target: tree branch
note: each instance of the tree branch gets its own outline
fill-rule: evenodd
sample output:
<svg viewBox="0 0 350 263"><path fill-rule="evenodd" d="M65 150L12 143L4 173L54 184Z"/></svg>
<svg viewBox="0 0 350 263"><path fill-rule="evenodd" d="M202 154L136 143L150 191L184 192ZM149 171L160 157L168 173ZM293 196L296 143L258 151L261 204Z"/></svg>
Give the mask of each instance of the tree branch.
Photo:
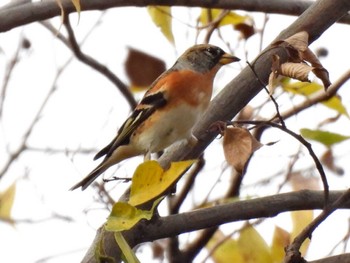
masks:
<svg viewBox="0 0 350 263"><path fill-rule="evenodd" d="M70 43L70 47L75 56L82 62L94 69L106 77L116 86L126 99L132 109L136 107L137 104L132 94L126 85L114 74L105 66L97 61L93 58L87 55L82 52L77 41L73 30L70 23L68 14L64 20L64 24L67 30Z"/></svg>
<svg viewBox="0 0 350 263"><path fill-rule="evenodd" d="M287 1L273 0L264 1L256 0L219 0L215 1L207 0L136 0L85 0L81 2L81 11L94 10L104 10L115 7L135 6L140 7L144 7L150 5L164 5L175 6L198 7L216 8L242 10L254 12L260 12L298 16L314 3L314 1L301 1L291 0ZM41 20L45 20L60 15L61 11L56 1L44 1L34 2L22 1L18 3L11 3L0 8L0 32L4 32L20 26ZM70 0L62 0L61 2L66 14L77 12ZM345 23L350 24L350 15L344 13L344 17L339 21Z"/></svg>
<svg viewBox="0 0 350 263"><path fill-rule="evenodd" d="M299 251L302 244L307 238L311 239L312 234L315 229L329 216L336 210L342 206L350 200L350 189L346 190L341 196L324 208L321 214L316 217L311 223L306 226L303 230L293 241L286 249L286 253L283 263L297 263L302 261L301 254Z"/></svg>
<svg viewBox="0 0 350 263"><path fill-rule="evenodd" d="M257 218L274 217L280 213L292 211L306 210L323 209L324 205L324 195L323 191L317 191L304 190L300 191L281 194L248 200L239 201L228 204L218 205L213 207L200 209L193 211L154 219L150 221L141 221L132 229L128 231L124 231L123 234L131 248L144 242L148 242L168 237L179 235L183 233L209 228L227 223L252 219ZM120 260L120 253L119 249L115 243L113 233L109 233L102 231L104 234L103 238L104 250L107 255ZM332 203L339 199L345 192L343 191L331 191L329 195L329 201ZM84 258L83 262L96 262L94 255L90 253ZM339 208L350 208L350 200L346 200ZM95 240L99 239L101 236L98 235Z"/></svg>

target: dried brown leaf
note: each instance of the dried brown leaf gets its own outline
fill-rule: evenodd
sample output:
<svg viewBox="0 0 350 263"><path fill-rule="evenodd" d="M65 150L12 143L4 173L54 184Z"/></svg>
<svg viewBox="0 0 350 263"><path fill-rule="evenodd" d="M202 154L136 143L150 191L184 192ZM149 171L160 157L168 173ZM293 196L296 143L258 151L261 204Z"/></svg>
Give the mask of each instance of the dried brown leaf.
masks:
<svg viewBox="0 0 350 263"><path fill-rule="evenodd" d="M302 31L295 34L284 40L287 43L295 49L299 51L299 52L303 52L307 50L308 48L308 38L309 36L307 32L306 31Z"/></svg>
<svg viewBox="0 0 350 263"><path fill-rule="evenodd" d="M243 39L247 40L250 37L255 34L255 31L254 26L250 25L246 23L240 23L235 25L234 24L234 29L240 31L241 34Z"/></svg>
<svg viewBox="0 0 350 263"><path fill-rule="evenodd" d="M344 170L340 167L335 164L335 157L334 157L332 149L328 149L322 156L320 160L324 166L328 168L331 171L340 176L344 174Z"/></svg>
<svg viewBox="0 0 350 263"><path fill-rule="evenodd" d="M325 89L327 90L327 89L331 84L329 77L329 74L327 70L326 69L322 67L323 68L315 68L313 69L313 73L321 80L323 84Z"/></svg>
<svg viewBox="0 0 350 263"><path fill-rule="evenodd" d="M287 61L297 63L304 62L311 64L312 69L311 69L314 74L322 81L326 90L331 84L329 78L329 74L327 70L323 67L321 63L317 57L308 47L308 38L309 36L307 32L303 31L299 32L284 40L277 41L272 45L275 46L284 47L287 52L289 57ZM304 66L300 66L300 68L291 70L296 73L296 79L306 79L307 77L305 75L308 68ZM297 71L302 71L298 73ZM303 72L302 74L299 73Z"/></svg>
<svg viewBox="0 0 350 263"><path fill-rule="evenodd" d="M282 64L280 68L281 70L280 74L284 76L292 78L305 82L309 82L308 76L309 74L314 68L306 64L302 63L296 63L288 62L283 64Z"/></svg>
<svg viewBox="0 0 350 263"><path fill-rule="evenodd" d="M227 162L235 168L237 172L242 173L248 160L253 152L260 148L263 145L253 137L247 129L236 127L228 127L224 133L223 145L225 157Z"/></svg>
<svg viewBox="0 0 350 263"><path fill-rule="evenodd" d="M166 67L165 62L160 59L133 48L129 48L129 51L125 63L125 67L126 73L130 80L132 86L143 87L147 88L161 73L165 71Z"/></svg>
<svg viewBox="0 0 350 263"><path fill-rule="evenodd" d="M329 80L329 75L328 71L324 68L319 60L315 54L309 49L306 50L306 51L301 54L302 59L308 62L314 67L313 72L322 82L326 90L331 84L330 79Z"/></svg>

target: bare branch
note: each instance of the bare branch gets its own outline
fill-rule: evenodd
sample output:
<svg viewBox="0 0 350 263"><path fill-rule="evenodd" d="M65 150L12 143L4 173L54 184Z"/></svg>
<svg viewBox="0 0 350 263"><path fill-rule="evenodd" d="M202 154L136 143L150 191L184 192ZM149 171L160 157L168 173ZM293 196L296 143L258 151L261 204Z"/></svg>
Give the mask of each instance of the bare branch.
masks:
<svg viewBox="0 0 350 263"><path fill-rule="evenodd" d="M108 78L119 90L124 96L132 109L136 107L136 102L132 94L126 85L114 74L105 66L97 61L91 57L83 53L80 48L75 37L74 32L70 24L68 15L64 20L64 24L67 30L69 38L71 48L76 57L82 62L88 65Z"/></svg>
<svg viewBox="0 0 350 263"><path fill-rule="evenodd" d="M18 148L12 153L10 153L10 155L7 161L3 167L0 171L0 179L3 177L11 166L14 161L27 149L27 142L34 129L35 126L40 119L41 115L47 104L49 100L50 99L57 88L54 84L52 86L48 92L41 105L35 116L34 116L33 120L25 133L24 133L22 141Z"/></svg>
<svg viewBox="0 0 350 263"><path fill-rule="evenodd" d="M302 262L301 253L299 252L300 248L303 243L307 238L311 239L312 234L315 229L329 216L336 210L343 206L347 202L349 201L350 197L350 189L347 190L333 202L329 205L325 207L321 214L314 219L294 240L291 245L286 248L286 253L283 263L295 263Z"/></svg>
<svg viewBox="0 0 350 263"><path fill-rule="evenodd" d="M185 6L190 7L202 7L213 8L230 9L269 13L282 14L298 16L314 3L314 1L297 1L291 0L282 2L278 0L261 1L257 0L244 0L246 1L234 0L206 1L200 0L147 0L121 0L117 1L111 0L84 0L82 7L82 11L93 10L104 10L115 7L135 6L140 7L151 5ZM29 2L25 1L15 5L11 4L4 6L0 9L0 32L4 32L16 27L41 20L45 20L60 15L60 9L55 1L49 1ZM68 14L76 11L70 0L62 0L62 5L67 15ZM345 13L343 18L338 21L350 24L350 16Z"/></svg>
<svg viewBox="0 0 350 263"><path fill-rule="evenodd" d="M323 209L324 205L324 195L323 191L317 191L303 190L301 191L281 194L248 200L234 202L229 204L219 205L213 207L200 209L193 211L155 219L150 221L140 221L132 230L122 232L131 247L142 243L177 235L184 233L213 227L230 222L240 221L257 218L273 217L283 212L306 210ZM120 252L114 241L114 237L113 233L104 233L104 247L106 254L116 259L120 258ZM343 191L331 191L329 195L329 200L332 204L346 192ZM89 262L96 262L91 250L83 260L84 263ZM338 208L350 208L350 202L348 199L346 202L342 202ZM95 237L99 240L101 232Z"/></svg>

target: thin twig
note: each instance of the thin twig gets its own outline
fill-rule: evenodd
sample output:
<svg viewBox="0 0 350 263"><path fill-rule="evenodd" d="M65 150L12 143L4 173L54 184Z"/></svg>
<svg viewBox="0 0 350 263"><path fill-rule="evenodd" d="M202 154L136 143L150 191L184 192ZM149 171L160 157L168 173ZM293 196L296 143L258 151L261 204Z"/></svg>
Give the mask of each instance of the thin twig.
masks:
<svg viewBox="0 0 350 263"><path fill-rule="evenodd" d="M280 123L281 123L282 127L286 128L285 122L284 121L280 113L278 104L274 97L273 96L266 87L266 86L257 75L252 65L248 62L247 63L248 65L252 71L258 81L269 96L275 107L276 111L276 117Z"/></svg>
<svg viewBox="0 0 350 263"><path fill-rule="evenodd" d="M346 203L350 198L350 189L346 190L339 198L329 205L325 207L321 213L308 225L302 230L302 231L286 249L286 254L285 258L283 262L285 263L289 263L304 262L299 251L302 244L307 238L311 239L312 234L315 229L328 217L336 210Z"/></svg>
<svg viewBox="0 0 350 263"><path fill-rule="evenodd" d="M34 129L34 127L40 119L41 115L49 100L57 88L56 85L52 85L41 105L34 118L32 122L25 133L24 133L22 141L17 150L10 154L9 158L5 164L0 172L0 180L8 170L13 162L18 158L23 151L27 149L27 142Z"/></svg>
<svg viewBox="0 0 350 263"><path fill-rule="evenodd" d="M301 136L281 125L273 122L261 121L235 121L231 123L234 124L236 123L241 124L250 124L254 125L265 126L264 125L272 127L277 128L287 133L296 139L302 144L306 147L309 153L312 158L319 173L323 184L325 197L325 205L327 204L328 200L329 192L329 188L327 178L322 165L320 161L312 149L312 145Z"/></svg>
<svg viewBox="0 0 350 263"><path fill-rule="evenodd" d="M0 102L0 119L2 116L4 108L4 104L6 96L8 85L12 73L20 58L19 57L20 51L22 50L23 46L23 37L21 36L19 40L17 48L13 56L9 62L6 68L6 70L3 81L1 89Z"/></svg>
<svg viewBox="0 0 350 263"><path fill-rule="evenodd" d="M229 14L230 10L222 10L220 14L213 20L209 21L209 22L206 26L205 24L205 28L207 28L207 33L205 37L204 43L209 43L212 35L216 28L217 29L222 19L228 14ZM208 13L208 18L211 19L209 16L211 13L211 9L208 9L207 11Z"/></svg>
<svg viewBox="0 0 350 263"><path fill-rule="evenodd" d="M69 21L69 16L66 16L64 20L64 25L67 31L71 49L77 58L82 62L99 72L110 80L119 90L124 96L132 109L136 107L136 102L132 94L126 85L114 74L105 66L100 63L93 58L83 53L79 46L79 45L75 37L74 32Z"/></svg>

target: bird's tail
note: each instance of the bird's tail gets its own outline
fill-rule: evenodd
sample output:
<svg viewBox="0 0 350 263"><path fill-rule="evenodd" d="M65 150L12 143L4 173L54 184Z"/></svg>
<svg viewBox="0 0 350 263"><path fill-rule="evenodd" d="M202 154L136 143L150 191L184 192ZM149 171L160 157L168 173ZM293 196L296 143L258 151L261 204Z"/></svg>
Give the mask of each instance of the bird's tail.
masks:
<svg viewBox="0 0 350 263"><path fill-rule="evenodd" d="M103 162L99 165L92 171L82 180L76 184L72 187L69 189L72 191L80 187L84 190L101 174L108 168L108 165L105 164L105 162Z"/></svg>

